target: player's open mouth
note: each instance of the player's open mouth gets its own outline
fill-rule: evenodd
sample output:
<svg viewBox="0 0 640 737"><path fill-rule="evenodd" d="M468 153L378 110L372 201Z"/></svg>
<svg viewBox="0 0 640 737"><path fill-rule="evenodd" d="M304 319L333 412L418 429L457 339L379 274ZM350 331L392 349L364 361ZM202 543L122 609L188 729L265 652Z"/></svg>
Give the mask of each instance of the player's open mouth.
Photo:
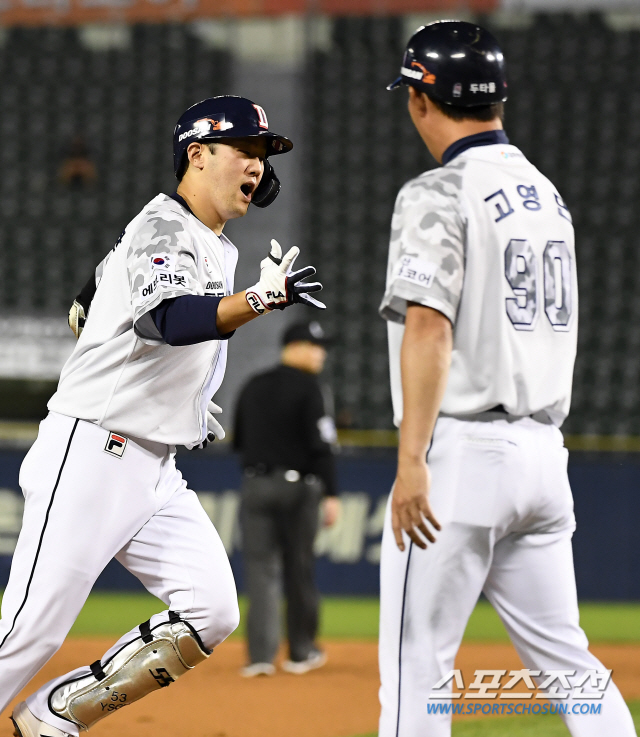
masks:
<svg viewBox="0 0 640 737"><path fill-rule="evenodd" d="M255 189L255 184L252 182L247 182L240 186L241 191L245 197L250 202L252 194Z"/></svg>

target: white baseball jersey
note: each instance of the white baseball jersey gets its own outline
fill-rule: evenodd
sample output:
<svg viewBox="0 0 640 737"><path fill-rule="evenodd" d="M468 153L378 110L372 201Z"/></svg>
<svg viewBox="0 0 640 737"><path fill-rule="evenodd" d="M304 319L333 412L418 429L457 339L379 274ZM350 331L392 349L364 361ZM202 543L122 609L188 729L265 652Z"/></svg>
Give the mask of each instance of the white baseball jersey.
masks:
<svg viewBox="0 0 640 737"><path fill-rule="evenodd" d="M85 327L73 353L63 368L58 388L47 406L51 411L92 422L112 431L170 445L197 446L206 436L206 407L222 381L226 365L227 342L215 340L184 346L169 346L164 342L149 313L165 299L188 295L226 296L232 293L238 251L224 235L218 236L181 205L163 193L154 198L126 228L115 248L97 269L98 286Z"/></svg>
<svg viewBox="0 0 640 737"><path fill-rule="evenodd" d="M568 412L577 333L577 291L573 231L568 212L553 185L512 145L495 143L463 149L454 157L443 167L410 181L401 189L393 218L386 292L381 309L389 328L392 389L397 423L402 415L400 353L407 303L418 303L440 311L454 324L451 372L427 458L431 474L430 505L442 528L424 551L411 543L402 551L397 547L388 504L381 547L380 673L381 677L379 737L451 737L451 713L437 708L463 702L448 701L456 651L479 595L483 592L499 614L525 667L540 673L569 672L583 679L588 672L606 673L605 667L589 652L587 639L580 627L571 542L575 525L567 469L567 453L559 426ZM573 737L596 737L603 734L635 735L631 716L618 689L610 682L602 702L602 713L591 717L569 711L562 716ZM501 411L477 415L500 405L517 419ZM562 703L573 705L569 688Z"/></svg>
<svg viewBox="0 0 640 737"><path fill-rule="evenodd" d="M553 184L540 173L514 145L495 144L468 148L443 167L425 173L404 185L398 196L393 216L386 289L380 310L388 322L391 382L395 422L399 425L402 415L400 352L408 301L435 308L454 324L453 354L447 388L440 408L443 414L464 417L502 405L510 415L527 416L544 410L558 427L568 415L577 339L577 285L573 228L568 210Z"/></svg>

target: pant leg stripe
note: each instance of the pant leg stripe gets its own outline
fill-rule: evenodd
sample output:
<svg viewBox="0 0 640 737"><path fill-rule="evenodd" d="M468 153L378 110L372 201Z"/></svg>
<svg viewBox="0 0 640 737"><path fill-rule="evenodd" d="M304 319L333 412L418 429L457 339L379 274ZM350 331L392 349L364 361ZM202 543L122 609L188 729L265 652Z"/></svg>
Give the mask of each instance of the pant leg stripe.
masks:
<svg viewBox="0 0 640 737"><path fill-rule="evenodd" d="M398 661L398 702L396 732L396 737L399 737L400 721L401 691L402 667L402 650L404 626L405 610L410 561L413 548L413 542L411 541L409 546L403 591L399 642ZM429 453L433 445L435 434L435 426L426 455L428 461Z"/></svg>
<svg viewBox="0 0 640 737"><path fill-rule="evenodd" d="M406 599L408 579L411 556L413 548L413 542L410 542L407 560L403 592L401 617L398 659L398 703L397 716L396 737L399 737L400 721L402 670L402 651L404 624Z"/></svg>
<svg viewBox="0 0 640 737"><path fill-rule="evenodd" d="M67 459L70 448L79 420L76 419L68 441L64 456L61 464L46 513L44 522L30 575L27 585L23 601L16 614L11 627L0 644L1 649L15 627L17 619L25 605L28 597L42 545L49 518L50 512L65 464Z"/></svg>

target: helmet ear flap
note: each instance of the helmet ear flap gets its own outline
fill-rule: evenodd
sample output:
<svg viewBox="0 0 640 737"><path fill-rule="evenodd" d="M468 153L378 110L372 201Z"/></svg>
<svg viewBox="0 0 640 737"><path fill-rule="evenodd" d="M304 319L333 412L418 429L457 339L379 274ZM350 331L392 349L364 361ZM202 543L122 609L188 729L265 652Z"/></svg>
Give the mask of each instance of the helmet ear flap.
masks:
<svg viewBox="0 0 640 737"><path fill-rule="evenodd" d="M256 207L264 208L272 204L280 192L281 184L273 168L268 159L264 159L264 170L262 178L252 197L251 201Z"/></svg>
<svg viewBox="0 0 640 737"><path fill-rule="evenodd" d="M179 183L183 177L187 167L188 157L185 149L181 156L180 160L174 173L176 178Z"/></svg>

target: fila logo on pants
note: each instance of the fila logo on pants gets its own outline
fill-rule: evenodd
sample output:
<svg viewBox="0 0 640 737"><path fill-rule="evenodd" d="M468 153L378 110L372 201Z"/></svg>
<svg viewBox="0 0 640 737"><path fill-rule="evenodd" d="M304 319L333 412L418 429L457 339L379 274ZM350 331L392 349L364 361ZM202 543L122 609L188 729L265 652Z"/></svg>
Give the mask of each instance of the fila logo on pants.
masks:
<svg viewBox="0 0 640 737"><path fill-rule="evenodd" d="M127 438L112 432L108 436L107 442L105 446L104 451L116 457L120 458L123 456L127 442Z"/></svg>

